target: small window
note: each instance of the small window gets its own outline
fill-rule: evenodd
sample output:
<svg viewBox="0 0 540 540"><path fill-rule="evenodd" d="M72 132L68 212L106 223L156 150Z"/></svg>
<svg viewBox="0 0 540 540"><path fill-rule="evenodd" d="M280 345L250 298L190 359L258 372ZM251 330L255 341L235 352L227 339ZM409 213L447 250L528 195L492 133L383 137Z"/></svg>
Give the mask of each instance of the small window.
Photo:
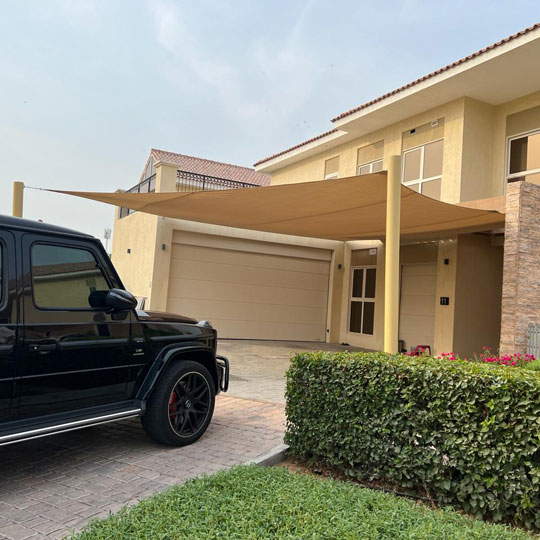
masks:
<svg viewBox="0 0 540 540"><path fill-rule="evenodd" d="M507 177L507 182L513 182L521 180L525 180L540 184L540 131L533 132L509 139L509 151Z"/></svg>
<svg viewBox="0 0 540 540"><path fill-rule="evenodd" d="M381 159L368 163L363 164L358 166L357 171L357 175L361 175L373 173L381 171L383 165L383 161L384 160Z"/></svg>
<svg viewBox="0 0 540 540"><path fill-rule="evenodd" d="M102 305L104 295L109 289L106 279L93 254L88 250L76 248L45 244L37 244L32 247L31 257L32 265L32 278L34 301L39 308L64 309L91 309L96 306Z"/></svg>
<svg viewBox="0 0 540 540"><path fill-rule="evenodd" d="M375 301L376 271L376 267L353 267L351 276L352 280L351 288L350 303L349 331L353 333L357 333L369 335L373 335L374 331L374 315Z"/></svg>
<svg viewBox="0 0 540 540"><path fill-rule="evenodd" d="M441 195L442 170L443 158L443 141L442 139L405 151L403 155L403 170L402 177L403 184L413 190L435 199L440 199Z"/></svg>
<svg viewBox="0 0 540 540"><path fill-rule="evenodd" d="M339 174L339 156L326 160L325 162L324 179L333 179L338 178Z"/></svg>

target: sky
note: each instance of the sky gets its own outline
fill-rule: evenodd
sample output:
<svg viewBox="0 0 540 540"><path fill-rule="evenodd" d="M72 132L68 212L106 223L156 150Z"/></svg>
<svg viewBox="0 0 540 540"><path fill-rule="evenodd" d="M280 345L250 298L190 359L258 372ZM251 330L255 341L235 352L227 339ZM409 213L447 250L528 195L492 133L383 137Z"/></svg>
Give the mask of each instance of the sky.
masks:
<svg viewBox="0 0 540 540"><path fill-rule="evenodd" d="M0 0L0 214L11 214L12 182L17 179L32 187L106 192L135 185L152 147L245 166L332 128L330 118L540 21L539 0L488 1L392 0L367 1L267 0ZM25 188L24 217L80 230L102 239L105 228L113 225L114 209L106 204Z"/></svg>

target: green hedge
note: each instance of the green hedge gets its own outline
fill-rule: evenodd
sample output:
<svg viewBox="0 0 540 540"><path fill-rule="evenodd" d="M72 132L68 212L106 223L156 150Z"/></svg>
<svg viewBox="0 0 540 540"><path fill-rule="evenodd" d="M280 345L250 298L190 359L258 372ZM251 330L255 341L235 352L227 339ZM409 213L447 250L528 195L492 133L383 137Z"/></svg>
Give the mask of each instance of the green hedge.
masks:
<svg viewBox="0 0 540 540"><path fill-rule="evenodd" d="M286 407L287 423L286 439L293 454L309 462L330 465L357 479L388 482L432 496L440 504L454 504L473 514L495 520L511 520L529 527L540 527L540 377L537 372L507 367L421 357L390 356L382 353L336 354L318 352L297 354L293 359L287 375Z"/></svg>

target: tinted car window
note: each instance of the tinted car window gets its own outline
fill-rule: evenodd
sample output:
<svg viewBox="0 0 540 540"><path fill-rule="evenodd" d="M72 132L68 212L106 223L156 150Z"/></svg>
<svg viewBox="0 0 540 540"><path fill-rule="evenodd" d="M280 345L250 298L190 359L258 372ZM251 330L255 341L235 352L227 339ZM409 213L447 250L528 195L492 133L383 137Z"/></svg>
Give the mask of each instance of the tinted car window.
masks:
<svg viewBox="0 0 540 540"><path fill-rule="evenodd" d="M99 295L100 291L108 291L109 287L94 255L89 251L82 249L44 244L35 244L31 250L33 292L35 305L43 308L88 309L96 305L91 298Z"/></svg>
<svg viewBox="0 0 540 540"><path fill-rule="evenodd" d="M4 247L0 242L0 304L2 304L4 299L4 290L3 271L3 267Z"/></svg>

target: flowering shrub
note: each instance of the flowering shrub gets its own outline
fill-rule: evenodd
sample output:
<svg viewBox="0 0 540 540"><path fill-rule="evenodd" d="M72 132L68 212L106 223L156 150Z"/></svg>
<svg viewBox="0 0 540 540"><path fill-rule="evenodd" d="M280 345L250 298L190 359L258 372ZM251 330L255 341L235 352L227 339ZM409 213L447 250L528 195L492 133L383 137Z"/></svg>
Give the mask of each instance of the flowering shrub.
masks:
<svg viewBox="0 0 540 540"><path fill-rule="evenodd" d="M478 361L488 363L494 363L506 366L517 366L521 367L525 364L534 361L535 359L534 355L515 353L511 355L507 354L501 355L497 355L492 352L489 347L483 347L483 351L478 358Z"/></svg>
<svg viewBox="0 0 540 540"><path fill-rule="evenodd" d="M483 347L483 352L479 355L473 355L470 361L513 367L525 367L536 360L534 355L517 353L511 355L507 354L499 355L493 353L489 347ZM441 359L445 359L450 361L461 360L467 360L467 358L462 358L457 354L451 352L449 353L443 353L436 358Z"/></svg>

